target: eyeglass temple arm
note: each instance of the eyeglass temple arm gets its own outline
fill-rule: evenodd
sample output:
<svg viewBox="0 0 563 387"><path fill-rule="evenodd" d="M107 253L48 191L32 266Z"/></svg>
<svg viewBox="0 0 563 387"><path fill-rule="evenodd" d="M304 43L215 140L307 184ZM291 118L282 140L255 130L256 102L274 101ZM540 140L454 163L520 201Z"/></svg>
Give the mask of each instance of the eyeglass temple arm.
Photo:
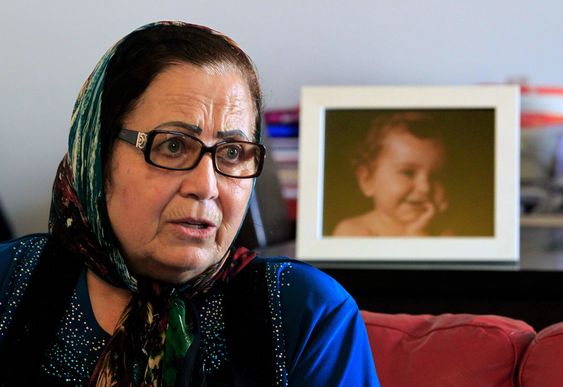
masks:
<svg viewBox="0 0 563 387"><path fill-rule="evenodd" d="M134 145L141 150L144 150L147 142L147 137L148 139L147 133L135 131L123 128L122 128L118 135L119 138L129 143Z"/></svg>

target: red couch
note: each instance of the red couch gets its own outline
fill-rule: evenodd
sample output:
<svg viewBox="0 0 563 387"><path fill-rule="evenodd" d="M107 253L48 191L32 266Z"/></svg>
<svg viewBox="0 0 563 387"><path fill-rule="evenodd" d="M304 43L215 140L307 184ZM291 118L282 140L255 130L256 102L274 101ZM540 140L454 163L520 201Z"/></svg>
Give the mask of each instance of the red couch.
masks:
<svg viewBox="0 0 563 387"><path fill-rule="evenodd" d="M563 323L556 324L536 333L533 328L524 322L500 316L459 314L429 315L386 314L361 311L366 325L378 374L382 387L563 387Z"/></svg>

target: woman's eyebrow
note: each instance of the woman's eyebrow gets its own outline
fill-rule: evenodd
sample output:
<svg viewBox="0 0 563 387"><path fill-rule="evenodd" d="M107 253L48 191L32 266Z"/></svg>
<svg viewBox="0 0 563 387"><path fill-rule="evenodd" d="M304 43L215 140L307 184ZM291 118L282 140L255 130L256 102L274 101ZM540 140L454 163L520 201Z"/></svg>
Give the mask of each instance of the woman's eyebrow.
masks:
<svg viewBox="0 0 563 387"><path fill-rule="evenodd" d="M217 137L222 138L242 137L243 138L247 140L248 140L248 136L241 130L237 129L235 129L231 130L221 131L217 132Z"/></svg>
<svg viewBox="0 0 563 387"><path fill-rule="evenodd" d="M168 127L172 126L181 128L186 130L194 134L200 135L202 133L202 129L196 125L187 123L180 121L172 121L170 122L166 122L158 125L155 129L159 129L164 127Z"/></svg>

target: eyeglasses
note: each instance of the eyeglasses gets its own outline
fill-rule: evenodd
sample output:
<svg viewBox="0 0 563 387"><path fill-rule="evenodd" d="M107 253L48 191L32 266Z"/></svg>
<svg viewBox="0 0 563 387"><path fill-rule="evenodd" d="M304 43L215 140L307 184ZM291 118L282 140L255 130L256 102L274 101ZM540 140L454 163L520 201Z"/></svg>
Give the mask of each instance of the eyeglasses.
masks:
<svg viewBox="0 0 563 387"><path fill-rule="evenodd" d="M228 140L219 142L209 148L201 140L185 133L175 131L153 130L145 133L122 128L118 134L119 138L133 145L143 152L147 163L160 168L171 170L190 170L196 167L207 151L211 154L215 171L222 175L235 178L250 178L258 176L261 172L265 155L265 147L261 144L245 141L238 141Z"/></svg>

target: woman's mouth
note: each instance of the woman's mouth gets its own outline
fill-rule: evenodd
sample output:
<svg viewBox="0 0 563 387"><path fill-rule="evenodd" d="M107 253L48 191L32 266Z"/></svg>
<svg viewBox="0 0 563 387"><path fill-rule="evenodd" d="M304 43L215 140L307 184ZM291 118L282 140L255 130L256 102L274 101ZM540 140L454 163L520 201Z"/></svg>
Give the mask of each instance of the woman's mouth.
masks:
<svg viewBox="0 0 563 387"><path fill-rule="evenodd" d="M172 221L170 223L175 231L181 238L186 239L206 239L211 237L214 235L217 228L215 224L209 220L203 219L191 219L180 219Z"/></svg>
<svg viewBox="0 0 563 387"><path fill-rule="evenodd" d="M200 223L182 222L178 223L184 226L198 229L203 229L209 227L209 225L208 224Z"/></svg>

